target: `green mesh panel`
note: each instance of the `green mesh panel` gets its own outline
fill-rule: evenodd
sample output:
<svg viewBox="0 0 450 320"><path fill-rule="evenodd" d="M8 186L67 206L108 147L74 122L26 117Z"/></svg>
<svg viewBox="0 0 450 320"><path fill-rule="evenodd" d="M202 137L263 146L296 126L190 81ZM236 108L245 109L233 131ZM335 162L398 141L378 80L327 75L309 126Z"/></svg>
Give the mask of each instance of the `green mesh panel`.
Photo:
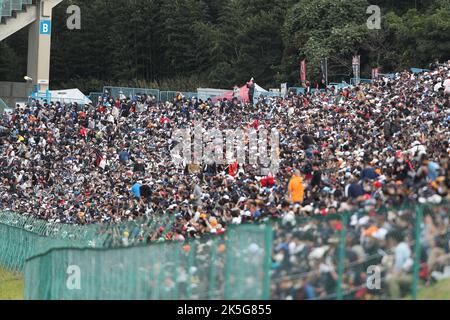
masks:
<svg viewBox="0 0 450 320"><path fill-rule="evenodd" d="M25 272L25 299L75 300L84 299L104 299L108 300L127 299L145 300L162 299L262 299L268 290L263 287L269 283L263 279L268 276L267 261L270 257L270 240L267 234L272 228L265 226L247 226L232 227L226 235L209 239L195 240L184 243L174 242L166 242L149 245L110 249L55 249L27 260ZM80 290L76 289L72 276L68 272L71 268L80 272Z"/></svg>
<svg viewBox="0 0 450 320"><path fill-rule="evenodd" d="M335 299L338 293L338 269L340 254L340 245L343 240L341 236L342 216L334 215L325 216L317 216L310 218L300 218L293 220L277 221L274 225L274 239L271 284L271 299L282 300ZM307 284L314 289L315 297L307 297L300 289ZM289 243L296 243L296 252L290 252Z"/></svg>
<svg viewBox="0 0 450 320"><path fill-rule="evenodd" d="M141 95L145 94L155 96L158 100L160 95L160 91L157 89L138 88L120 87L105 86L103 89L104 94L107 90L115 99L119 98L120 94L122 94L126 96L127 97L132 98L136 96L137 95Z"/></svg>
<svg viewBox="0 0 450 320"><path fill-rule="evenodd" d="M26 258L43 253L53 248L88 248L121 247L135 245L149 242L149 237L153 231L161 227L166 230L170 230L170 226L173 222L174 217L170 216L162 216L150 219L143 219L133 222L128 222L112 225L91 225L87 226L50 223L46 221L37 219L29 216L16 214L9 212L0 212L0 265L12 271L23 271Z"/></svg>
<svg viewBox="0 0 450 320"><path fill-rule="evenodd" d="M406 205L394 208L383 208L376 213L369 214L364 211L360 211L324 217L300 218L291 223L277 221L274 225L275 235L271 276L271 299L306 300L311 299L318 300L397 299L409 297L415 299L422 288L442 279L450 278L450 210L448 204L440 205ZM392 272L392 264L394 257L394 248L386 245L386 239L380 238L378 234L365 234L362 242L360 234L370 233L370 226L382 227L387 222L396 225L400 231L401 241L407 244L411 252L410 267L407 262L400 278ZM286 254L287 248L281 245L296 242L296 254L290 256ZM366 225L355 225L355 221L363 218L371 221ZM379 287L373 276L379 272ZM363 247L362 255L355 255L359 248Z"/></svg>
<svg viewBox="0 0 450 320"><path fill-rule="evenodd" d="M149 246L150 239L163 239L172 222L169 216L105 226L77 226L57 225L10 213L0 213L0 265L22 272L25 260L29 259L25 270L26 294L27 299L266 299L308 299L302 287L309 285L314 293L314 299L397 299L395 295L416 298L421 289L450 276L450 206L446 203L439 205L422 205L382 208L377 213L360 211L336 215L277 220L265 225L246 225L230 228L224 236L181 243L157 241ZM393 248L386 246L384 241L368 235L362 243L357 228L367 229L370 224L380 226L393 221L402 228L402 241L410 247L412 263L401 286L397 286L389 267L389 260L393 258ZM79 266L81 273L81 290L68 290L67 283L69 266ZM367 288L367 269L370 265L381 269L381 289ZM296 253L290 256L286 254L291 242L296 242ZM351 253L360 245L365 247L363 255L358 257ZM359 219L371 219L369 225L354 226ZM157 233L162 226L165 232Z"/></svg>

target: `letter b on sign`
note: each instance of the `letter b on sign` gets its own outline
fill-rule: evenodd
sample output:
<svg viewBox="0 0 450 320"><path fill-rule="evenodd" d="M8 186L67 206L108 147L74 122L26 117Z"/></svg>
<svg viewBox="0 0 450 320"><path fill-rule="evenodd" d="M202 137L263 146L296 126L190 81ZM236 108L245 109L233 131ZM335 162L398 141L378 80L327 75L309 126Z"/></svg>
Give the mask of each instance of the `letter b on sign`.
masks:
<svg viewBox="0 0 450 320"><path fill-rule="evenodd" d="M40 34L43 35L50 35L51 33L51 21L49 20L44 20L40 22Z"/></svg>

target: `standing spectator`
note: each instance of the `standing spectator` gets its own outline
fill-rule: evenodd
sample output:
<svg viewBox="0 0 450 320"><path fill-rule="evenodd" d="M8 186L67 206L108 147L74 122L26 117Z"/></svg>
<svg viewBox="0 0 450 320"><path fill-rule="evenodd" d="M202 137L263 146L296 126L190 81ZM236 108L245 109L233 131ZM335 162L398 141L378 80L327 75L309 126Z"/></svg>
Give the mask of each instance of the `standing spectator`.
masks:
<svg viewBox="0 0 450 320"><path fill-rule="evenodd" d="M255 87L254 78L250 78L252 79L247 83L248 93L249 103L253 106L254 99Z"/></svg>
<svg viewBox="0 0 450 320"><path fill-rule="evenodd" d="M295 171L289 183L288 188L288 197L291 202L296 203L302 203L304 198L304 190L303 181L299 170L295 170Z"/></svg>
<svg viewBox="0 0 450 320"><path fill-rule="evenodd" d="M240 89L236 84L233 89L233 99L239 99L239 95Z"/></svg>
<svg viewBox="0 0 450 320"><path fill-rule="evenodd" d="M394 259L393 264L390 271L387 276L387 280L389 291L390 298L397 299L401 298L401 291L402 287L411 286L412 277L408 273L412 263L411 255L411 251L408 245L404 240L402 235L400 231L396 230L387 235L388 247L393 248L394 254Z"/></svg>

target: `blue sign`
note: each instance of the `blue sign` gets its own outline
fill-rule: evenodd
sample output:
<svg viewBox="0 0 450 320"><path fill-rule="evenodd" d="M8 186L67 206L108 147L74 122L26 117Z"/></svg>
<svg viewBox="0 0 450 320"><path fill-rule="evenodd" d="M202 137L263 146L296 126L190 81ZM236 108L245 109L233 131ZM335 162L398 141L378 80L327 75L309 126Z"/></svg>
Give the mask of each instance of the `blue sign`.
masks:
<svg viewBox="0 0 450 320"><path fill-rule="evenodd" d="M51 21L49 20L42 20L40 23L40 34L43 35L50 35L51 33Z"/></svg>

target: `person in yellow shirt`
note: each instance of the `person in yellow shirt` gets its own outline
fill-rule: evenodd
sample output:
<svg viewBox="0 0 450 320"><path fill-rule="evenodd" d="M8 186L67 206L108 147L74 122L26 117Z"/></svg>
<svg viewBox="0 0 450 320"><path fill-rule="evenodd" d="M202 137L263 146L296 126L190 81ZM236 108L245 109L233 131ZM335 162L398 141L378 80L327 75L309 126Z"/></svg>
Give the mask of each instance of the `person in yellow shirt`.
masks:
<svg viewBox="0 0 450 320"><path fill-rule="evenodd" d="M299 170L295 170L291 179L288 186L288 195L289 201L293 202L294 203L302 203L304 198L304 190L303 181L301 177L301 174Z"/></svg>

